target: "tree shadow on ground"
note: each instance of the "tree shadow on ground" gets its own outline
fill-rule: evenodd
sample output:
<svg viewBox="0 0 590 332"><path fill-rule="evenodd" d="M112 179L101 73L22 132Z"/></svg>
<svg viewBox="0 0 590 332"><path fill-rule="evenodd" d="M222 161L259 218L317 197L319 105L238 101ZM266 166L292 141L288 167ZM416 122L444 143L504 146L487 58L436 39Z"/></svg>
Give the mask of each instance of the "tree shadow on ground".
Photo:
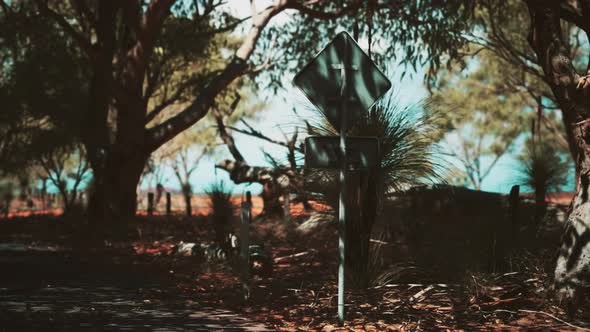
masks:
<svg viewBox="0 0 590 332"><path fill-rule="evenodd" d="M126 262L118 265L108 264L104 261L91 263L63 254L52 254L33 252L17 254L0 253L3 272L0 278L0 331L136 331L140 330L161 331L268 331L264 325L250 321L229 311L210 307L203 307L198 300L182 293L173 282L173 278L162 278L156 272L152 278L146 277L147 267Z"/></svg>

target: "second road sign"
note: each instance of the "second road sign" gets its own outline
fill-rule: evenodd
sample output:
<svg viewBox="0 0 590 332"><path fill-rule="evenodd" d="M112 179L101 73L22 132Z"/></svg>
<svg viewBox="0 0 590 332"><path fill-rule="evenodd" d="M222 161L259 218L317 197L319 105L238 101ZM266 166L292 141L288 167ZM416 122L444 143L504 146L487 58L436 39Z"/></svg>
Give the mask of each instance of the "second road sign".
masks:
<svg viewBox="0 0 590 332"><path fill-rule="evenodd" d="M334 169L339 167L341 158L340 157L339 136L310 136L305 139L305 168L327 168ZM365 169L379 166L379 140L375 137L346 137L347 145L347 161L348 169Z"/></svg>

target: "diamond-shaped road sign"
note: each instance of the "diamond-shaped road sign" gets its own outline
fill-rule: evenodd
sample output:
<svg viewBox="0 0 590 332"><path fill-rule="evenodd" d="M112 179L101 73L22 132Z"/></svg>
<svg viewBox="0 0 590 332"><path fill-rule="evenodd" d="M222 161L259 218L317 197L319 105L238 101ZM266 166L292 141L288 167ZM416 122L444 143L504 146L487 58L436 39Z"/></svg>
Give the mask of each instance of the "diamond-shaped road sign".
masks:
<svg viewBox="0 0 590 332"><path fill-rule="evenodd" d="M345 129L349 129L362 114L373 106L378 99L390 89L391 83L350 35L346 32L341 32L311 61L294 77L294 84L299 87L310 101L324 113L330 123L337 129L341 128L342 95L346 95L348 102ZM347 85L347 92L342 94L343 83Z"/></svg>

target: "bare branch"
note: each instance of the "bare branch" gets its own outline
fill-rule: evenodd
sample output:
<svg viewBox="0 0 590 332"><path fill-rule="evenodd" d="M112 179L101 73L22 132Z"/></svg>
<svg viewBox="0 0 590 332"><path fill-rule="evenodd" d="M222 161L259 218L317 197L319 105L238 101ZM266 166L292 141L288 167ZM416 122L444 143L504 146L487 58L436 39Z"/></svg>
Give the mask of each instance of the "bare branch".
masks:
<svg viewBox="0 0 590 332"><path fill-rule="evenodd" d="M553 132L556 136L558 141L558 144L563 148L567 150L571 149L570 148L566 136L563 135L562 131L558 129L555 125L548 117L544 116L541 117L541 118L546 128L547 128Z"/></svg>
<svg viewBox="0 0 590 332"><path fill-rule="evenodd" d="M284 190L290 188L296 188L300 185L298 182L301 174L288 168L258 167L254 166L250 166L244 163L229 160L225 160L217 164L216 167L227 171L234 182L238 184L243 183L250 183L254 182L261 183L274 183Z"/></svg>
<svg viewBox="0 0 590 332"><path fill-rule="evenodd" d="M154 0L149 4L140 26L140 38L144 48L153 48L153 44L158 33L163 23L170 13L170 9L176 0ZM149 49L144 49L143 52L149 52Z"/></svg>
<svg viewBox="0 0 590 332"><path fill-rule="evenodd" d="M261 132L253 128L249 123L242 119L241 122L243 124L247 127L247 130L231 126L231 127L228 128L236 132L246 135L258 138L274 144L282 146L286 148L290 148L287 142L279 141L271 138L265 135ZM298 152L303 152L300 148L296 148Z"/></svg>
<svg viewBox="0 0 590 332"><path fill-rule="evenodd" d="M221 139L225 143L235 160L240 163L245 163L245 159L236 146L235 141L232 135L227 132L225 125L223 121L223 116L218 109L214 108L212 112L215 118ZM232 107L235 109L241 97L238 95L233 103L232 102Z"/></svg>
<svg viewBox="0 0 590 332"><path fill-rule="evenodd" d="M13 12L12 11L9 5L3 0L1 0L0 3L0 9L1 7L5 15L6 15Z"/></svg>
<svg viewBox="0 0 590 332"><path fill-rule="evenodd" d="M191 87L203 78L197 77L193 77L188 79L179 85L173 95L168 98L165 98L160 104L156 106L146 115L145 124L147 124L157 117L165 108L171 105L180 99L187 89ZM215 71L209 74L213 76L222 72L220 71Z"/></svg>
<svg viewBox="0 0 590 332"><path fill-rule="evenodd" d="M243 60L249 59L254 50L256 43L259 38L263 28L267 25L271 18L285 9L287 1L285 0L275 0L274 4L268 7L260 13L253 14L252 25L250 31L246 36L243 43L237 51L235 56ZM255 12L255 4L254 0L251 0L252 8Z"/></svg>

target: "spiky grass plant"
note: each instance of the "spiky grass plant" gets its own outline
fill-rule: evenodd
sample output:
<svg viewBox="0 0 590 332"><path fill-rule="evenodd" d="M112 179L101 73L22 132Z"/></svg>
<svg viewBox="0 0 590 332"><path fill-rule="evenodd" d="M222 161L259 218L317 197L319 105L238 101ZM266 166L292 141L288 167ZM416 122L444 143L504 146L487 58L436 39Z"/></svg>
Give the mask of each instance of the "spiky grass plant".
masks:
<svg viewBox="0 0 590 332"><path fill-rule="evenodd" d="M211 215L214 225L216 243L223 247L227 246L228 235L231 227L231 220L233 216L234 206L231 199L231 187L227 185L222 179L213 183L206 189L206 193L210 201Z"/></svg>
<svg viewBox="0 0 590 332"><path fill-rule="evenodd" d="M428 182L433 183L442 182L444 169L436 156L436 134L438 130L436 112L424 111L432 106L427 103L420 103L402 106L395 94L389 93L358 121L348 132L347 136L368 136L380 138L380 166L378 170L385 189L389 191L395 191L404 190L411 186ZM311 135L339 136L339 132L327 121L324 115L318 112L320 116L307 127Z"/></svg>
<svg viewBox="0 0 590 332"><path fill-rule="evenodd" d="M527 187L534 191L535 199L535 215L534 217L535 227L539 227L546 213L547 206L546 199L547 194L558 190L567 183L568 164L566 160L560 156L555 148L548 144L529 144L524 153L520 156L523 166L520 171L520 182Z"/></svg>
<svg viewBox="0 0 590 332"><path fill-rule="evenodd" d="M371 288L382 287L388 284L395 283L406 278L419 276L421 272L419 268L411 261L399 262L396 263L386 262L385 258L387 255L388 243L384 241L385 237L382 233L376 241L371 241L369 249L367 268L365 274L361 275L350 274L352 285L364 285Z"/></svg>
<svg viewBox="0 0 590 332"><path fill-rule="evenodd" d="M373 169L349 172L348 206L355 206L358 213L352 214L347 219L347 241L349 245L346 255L347 264L352 274L351 279L354 285L360 288L368 287L375 272L370 271L369 260L371 255L369 245L372 228L384 198L388 192L404 190L425 182L443 182L443 167L436 160L436 120L431 111L424 111L428 104L420 104L409 106L402 106L395 94L388 94L358 121L348 132L348 136L370 136L380 138L380 165ZM326 120L323 114L319 114L318 121L307 126L311 134L334 136L339 135L338 131ZM334 196L333 192L324 194ZM335 203L335 199L327 201Z"/></svg>

